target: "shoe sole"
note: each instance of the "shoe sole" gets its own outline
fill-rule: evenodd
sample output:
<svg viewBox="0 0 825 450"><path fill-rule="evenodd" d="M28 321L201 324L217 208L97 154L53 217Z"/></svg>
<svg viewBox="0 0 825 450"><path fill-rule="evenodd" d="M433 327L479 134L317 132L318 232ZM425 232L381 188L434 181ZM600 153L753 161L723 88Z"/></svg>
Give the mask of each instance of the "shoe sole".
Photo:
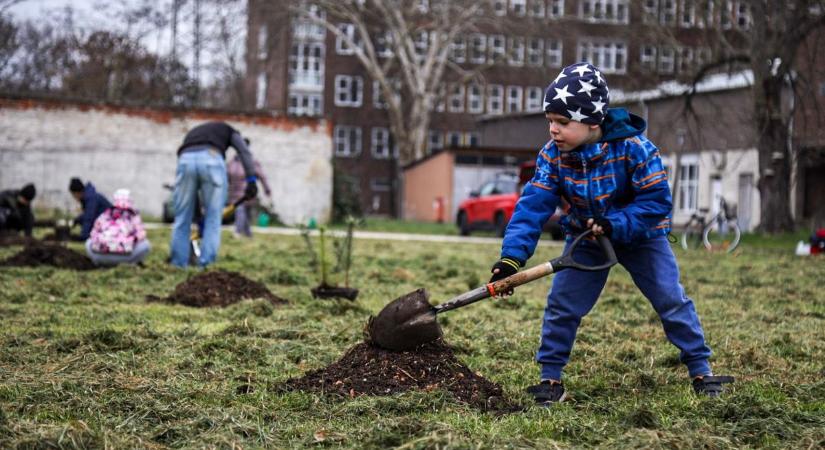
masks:
<svg viewBox="0 0 825 450"><path fill-rule="evenodd" d="M539 406L545 407L549 407L554 404L563 402L568 398L567 393L568 392L564 392L560 398L556 401L552 401L536 402Z"/></svg>

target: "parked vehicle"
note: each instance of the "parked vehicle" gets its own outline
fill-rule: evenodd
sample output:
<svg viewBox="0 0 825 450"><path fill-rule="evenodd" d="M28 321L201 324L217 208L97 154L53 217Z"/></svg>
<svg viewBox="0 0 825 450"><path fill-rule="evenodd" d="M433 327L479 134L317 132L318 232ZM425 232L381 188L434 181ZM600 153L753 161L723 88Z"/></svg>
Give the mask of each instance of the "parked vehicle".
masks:
<svg viewBox="0 0 825 450"><path fill-rule="evenodd" d="M513 173L501 173L496 175L494 179L485 183L476 191L470 192L470 197L460 204L456 219L461 235L466 236L477 230L490 230L495 231L496 235L502 237L510 220L524 184L530 180L535 170L535 162L522 163L518 175ZM563 239L563 232L558 222L562 212L558 207L554 214L545 225L545 231L549 231L554 239Z"/></svg>

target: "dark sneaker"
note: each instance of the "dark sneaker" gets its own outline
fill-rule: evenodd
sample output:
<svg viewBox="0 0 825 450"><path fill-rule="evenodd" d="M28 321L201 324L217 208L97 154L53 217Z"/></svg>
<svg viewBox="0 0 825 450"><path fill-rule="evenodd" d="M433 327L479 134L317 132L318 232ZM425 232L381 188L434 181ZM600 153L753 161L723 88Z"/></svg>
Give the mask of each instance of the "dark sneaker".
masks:
<svg viewBox="0 0 825 450"><path fill-rule="evenodd" d="M568 397L562 384L558 382L542 381L542 383L526 388L526 392L533 396L537 404L546 406L552 403L559 403L565 400Z"/></svg>
<svg viewBox="0 0 825 450"><path fill-rule="evenodd" d="M725 390L723 384L734 382L734 377L730 376L715 376L709 375L702 378L695 378L692 383L694 391L697 395L704 395L710 397L718 397Z"/></svg>

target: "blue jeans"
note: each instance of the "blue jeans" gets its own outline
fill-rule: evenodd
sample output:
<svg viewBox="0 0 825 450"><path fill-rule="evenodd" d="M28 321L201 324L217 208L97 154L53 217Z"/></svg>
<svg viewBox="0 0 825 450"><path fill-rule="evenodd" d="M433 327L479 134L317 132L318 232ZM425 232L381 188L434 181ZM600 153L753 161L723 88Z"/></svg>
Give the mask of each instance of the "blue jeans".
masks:
<svg viewBox="0 0 825 450"><path fill-rule="evenodd" d="M203 267L213 263L216 259L220 244L220 229L223 210L227 193L227 176L225 162L221 154L208 148L198 151L188 151L179 156L177 165L174 198L175 216L170 247L172 264L179 267L186 267L189 261L191 248L190 239L191 227L197 198L200 193L201 204L205 209L202 239L200 243L201 255L198 264Z"/></svg>
<svg viewBox="0 0 825 450"><path fill-rule="evenodd" d="M691 299L687 297L679 281L679 270L670 245L665 235L649 239L629 247L615 245L615 250L620 264L627 269L636 285L650 302L661 319L667 339L681 351L680 359L687 367L691 377L711 373L708 361L712 351L706 344L700 322ZM567 269L556 274L547 301L541 335L541 343L536 355L537 362L541 364L541 378L560 380L563 367L567 364L581 319L591 310L598 298L607 280L609 269L597 272L586 272L573 269ZM584 242L574 252L574 260L589 265L601 264L605 260L596 243Z"/></svg>
<svg viewBox="0 0 825 450"><path fill-rule="evenodd" d="M148 254L151 248L150 242L146 239L138 242L131 253L127 254L103 253L96 253L91 248L91 239L88 239L85 245L88 257L92 260L95 265L100 266L115 266L119 264L137 264L143 261Z"/></svg>

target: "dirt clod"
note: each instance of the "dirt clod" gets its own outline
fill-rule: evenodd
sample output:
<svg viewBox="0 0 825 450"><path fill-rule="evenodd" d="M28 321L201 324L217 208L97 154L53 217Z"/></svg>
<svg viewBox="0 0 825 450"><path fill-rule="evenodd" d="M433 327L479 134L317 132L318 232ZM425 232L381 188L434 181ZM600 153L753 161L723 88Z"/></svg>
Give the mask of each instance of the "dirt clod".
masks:
<svg viewBox="0 0 825 450"><path fill-rule="evenodd" d="M157 301L162 302L178 304L195 307L225 307L246 299L264 298L275 304L285 303L285 300L271 293L262 283L251 280L236 272L221 270L203 272L190 278L177 286L171 295L165 298L161 298L154 296L147 296L147 301L153 302Z"/></svg>
<svg viewBox="0 0 825 450"><path fill-rule="evenodd" d="M439 388L448 391L458 400L480 409L499 412L516 410L516 406L505 400L500 386L473 372L456 358L451 348L440 340L418 347L415 351L395 352L382 349L366 343L361 343L349 349L340 360L326 367L309 372L300 378L287 380L281 388L288 390L317 391L349 398L361 395L389 395L414 390L432 391Z"/></svg>
<svg viewBox="0 0 825 450"><path fill-rule="evenodd" d="M21 250L21 251L0 263L3 266L17 266L36 267L44 265L54 266L60 268L79 270L91 270L96 268L92 261L86 256L60 245L51 244L36 242L32 242Z"/></svg>

